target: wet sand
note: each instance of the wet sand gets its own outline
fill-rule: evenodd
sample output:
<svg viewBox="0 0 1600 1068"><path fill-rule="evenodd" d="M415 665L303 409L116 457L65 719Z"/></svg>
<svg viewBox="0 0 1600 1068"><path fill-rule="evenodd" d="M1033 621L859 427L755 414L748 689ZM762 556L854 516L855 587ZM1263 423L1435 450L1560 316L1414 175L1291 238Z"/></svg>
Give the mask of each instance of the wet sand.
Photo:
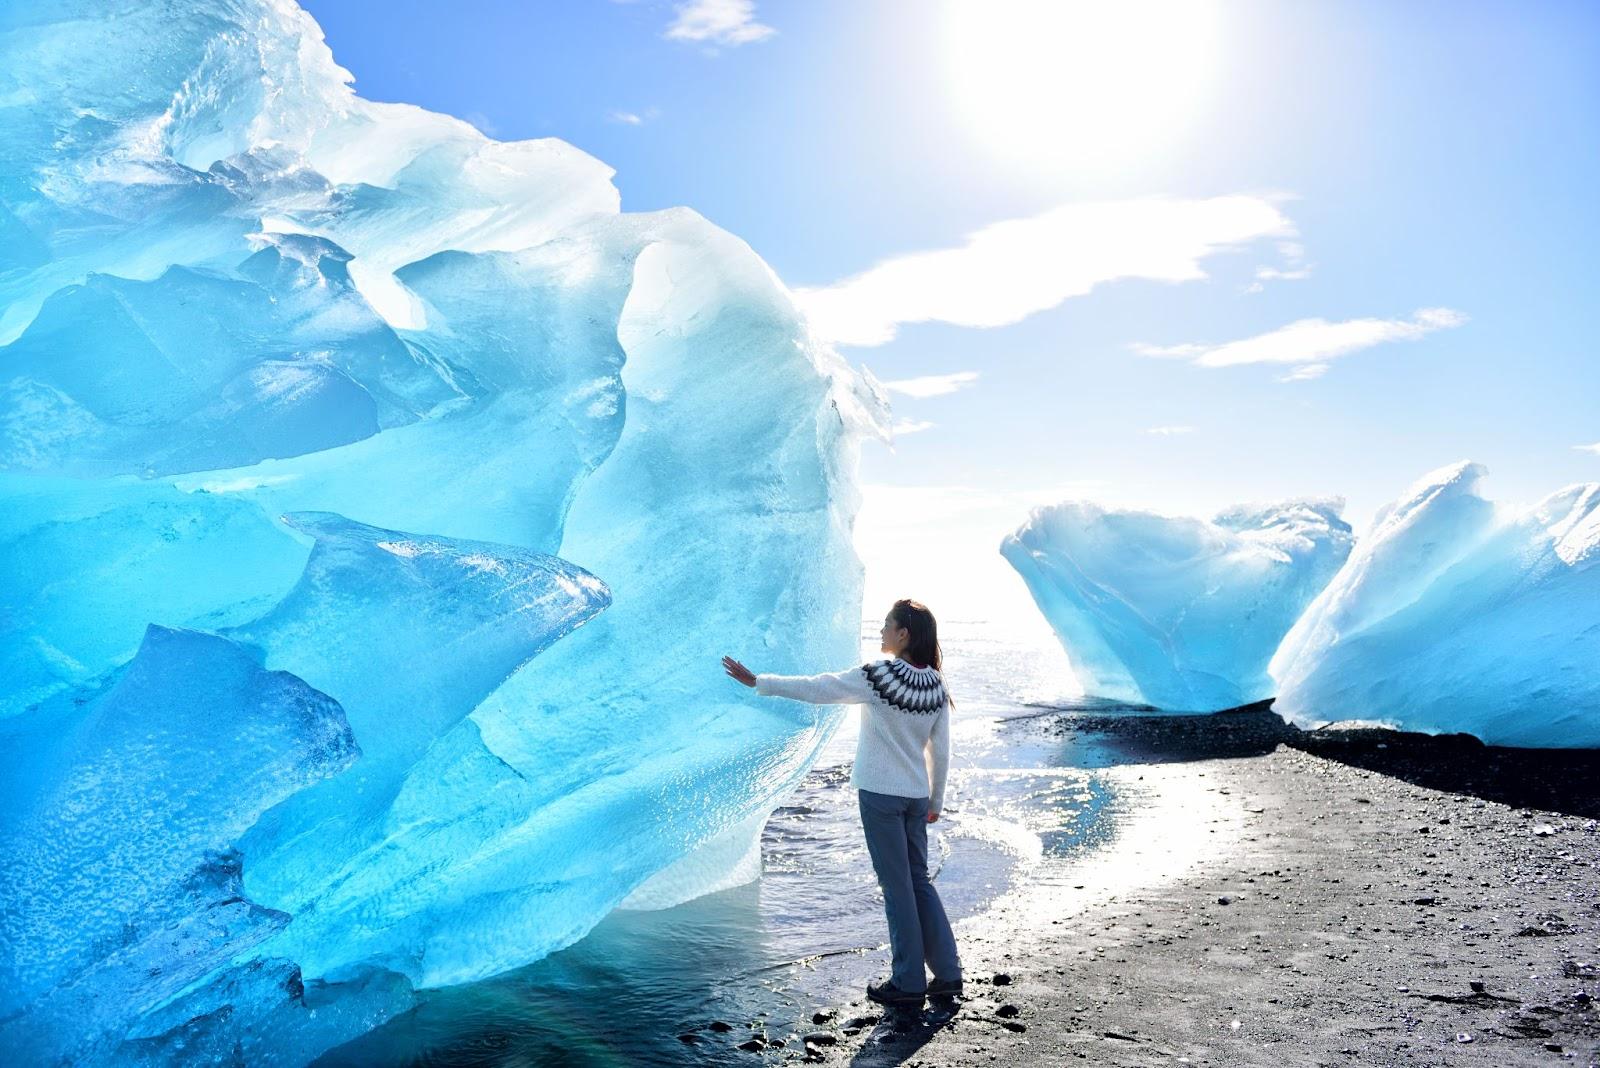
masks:
<svg viewBox="0 0 1600 1068"><path fill-rule="evenodd" d="M865 999L819 1008L813 1019L767 1023L773 1044L749 1054L751 1061L870 1065L1096 1064L1101 1065L1600 1065L1600 829L1600 754L1491 749L1463 737L1437 738L1372 730L1299 732L1259 709L1207 717L1044 714L1013 727L1104 755L1127 811L1111 846L1046 868L984 915L957 925L968 976L964 998L886 1014Z"/></svg>

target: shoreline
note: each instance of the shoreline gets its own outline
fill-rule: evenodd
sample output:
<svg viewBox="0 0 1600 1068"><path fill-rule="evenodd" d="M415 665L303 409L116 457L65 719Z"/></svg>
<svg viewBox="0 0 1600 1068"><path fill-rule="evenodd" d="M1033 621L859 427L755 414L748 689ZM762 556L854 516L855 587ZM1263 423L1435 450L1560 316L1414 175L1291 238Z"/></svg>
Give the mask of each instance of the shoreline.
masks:
<svg viewBox="0 0 1600 1068"><path fill-rule="evenodd" d="M983 913L957 923L967 977L965 997L887 1013L859 996L772 1031L790 1033L762 1059L850 1065L977 1065L1072 1061L1112 1065L1600 1065L1600 785L1600 752L1497 749L1461 736L1424 736L1378 729L1300 731L1259 708L1197 716L1046 711L1012 725L1082 750L1132 803L1107 847L1042 866Z"/></svg>

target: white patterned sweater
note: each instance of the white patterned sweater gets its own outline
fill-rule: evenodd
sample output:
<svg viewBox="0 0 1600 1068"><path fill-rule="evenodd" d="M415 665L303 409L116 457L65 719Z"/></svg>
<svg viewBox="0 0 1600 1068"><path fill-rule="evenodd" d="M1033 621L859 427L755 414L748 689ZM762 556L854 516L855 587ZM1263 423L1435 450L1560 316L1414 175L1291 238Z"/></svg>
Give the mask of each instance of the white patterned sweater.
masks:
<svg viewBox="0 0 1600 1068"><path fill-rule="evenodd" d="M810 676L757 675L756 688L761 695L785 697L814 704L857 704L861 707L860 730L850 783L858 789L903 797L928 798L930 811L942 811L949 759L949 702L941 674L932 667L918 668L899 658L871 663L843 672Z"/></svg>

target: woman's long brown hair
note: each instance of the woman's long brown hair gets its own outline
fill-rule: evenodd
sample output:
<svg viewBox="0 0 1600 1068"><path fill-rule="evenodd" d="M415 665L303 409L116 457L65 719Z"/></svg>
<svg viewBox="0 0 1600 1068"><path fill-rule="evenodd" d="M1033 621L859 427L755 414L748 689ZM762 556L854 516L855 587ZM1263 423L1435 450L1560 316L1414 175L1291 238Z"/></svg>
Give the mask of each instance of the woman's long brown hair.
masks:
<svg viewBox="0 0 1600 1068"><path fill-rule="evenodd" d="M942 650L938 640L936 619L928 608L919 602L903 598L894 603L890 615L897 625L909 630L909 644L901 655L915 666L929 666L942 671Z"/></svg>

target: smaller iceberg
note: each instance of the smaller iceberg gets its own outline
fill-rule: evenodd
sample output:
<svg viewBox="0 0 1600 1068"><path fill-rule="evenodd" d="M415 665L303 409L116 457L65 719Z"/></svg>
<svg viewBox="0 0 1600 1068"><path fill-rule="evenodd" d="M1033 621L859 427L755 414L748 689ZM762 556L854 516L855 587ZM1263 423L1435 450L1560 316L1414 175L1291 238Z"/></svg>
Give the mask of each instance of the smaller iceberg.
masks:
<svg viewBox="0 0 1600 1068"><path fill-rule="evenodd" d="M1266 669L1275 648L1307 604L1325 587L1352 550L1351 528L1341 519L1342 501L1292 500L1263 507L1239 506L1208 521L1136 511L1110 511L1088 502L1068 502L1035 509L1026 523L1003 541L1000 551L1017 570L1064 646L1081 684L1090 694L1172 710L1215 711L1270 698L1275 691Z"/></svg>
<svg viewBox="0 0 1600 1068"><path fill-rule="evenodd" d="M1302 727L1353 718L1381 721L1410 731L1471 733L1489 744L1542 747L1600 746L1600 482L1569 486L1524 510L1498 509L1478 492L1485 468L1464 461L1429 473L1377 515L1371 532L1285 638L1268 669L1279 686L1275 710Z"/></svg>

